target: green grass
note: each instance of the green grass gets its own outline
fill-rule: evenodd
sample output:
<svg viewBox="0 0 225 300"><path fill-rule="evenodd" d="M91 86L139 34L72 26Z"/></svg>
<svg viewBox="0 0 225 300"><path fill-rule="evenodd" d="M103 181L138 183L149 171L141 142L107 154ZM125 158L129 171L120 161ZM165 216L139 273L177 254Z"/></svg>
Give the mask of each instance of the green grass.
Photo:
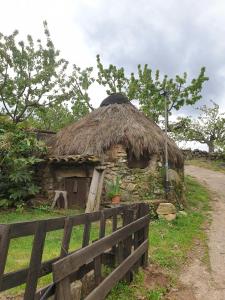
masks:
<svg viewBox="0 0 225 300"><path fill-rule="evenodd" d="M18 270L29 266L29 262L32 248L33 236L26 236L28 237L17 238L11 240L7 260L5 272L10 272ZM4 211L0 212L0 223L4 223L4 224L17 222L43 219L61 217L67 215L75 215L82 212L75 210L57 211L53 211L37 209L30 210L25 210L21 212L14 210L8 211ZM55 257L59 256L62 237L63 235L63 230L56 230L58 231L47 232L42 261L45 261ZM83 225L74 227L71 238L69 250L72 251L81 247L82 243L83 233ZM92 223L90 238L91 242L98 238L99 230L99 222ZM42 287L51 282L52 280L52 275L50 274L39 279L38 283L38 287ZM24 285L21 285L4 293L11 294L19 294L24 290ZM108 234L111 230L111 225L110 220L106 225L106 233Z"/></svg>
<svg viewBox="0 0 225 300"><path fill-rule="evenodd" d="M194 160L189 160L185 161L185 164L188 165L192 165L201 167L209 169L214 171L218 171L224 173L225 173L225 166L222 166L223 163L224 165L224 161L217 160L215 161L200 159L192 159Z"/></svg>
<svg viewBox="0 0 225 300"><path fill-rule="evenodd" d="M185 177L186 191L186 196L188 207L186 210L187 214L186 216L180 214L174 221L170 222L162 220L151 221L149 235L150 251L149 255L152 263L160 266L165 273L170 275L171 281L170 285L175 285L178 274L181 267L185 261L196 240L200 240L205 248L204 260L207 257L206 234L204 230L204 225L207 219L209 221L210 199L209 192L195 180L189 176ZM138 283L135 282L129 286L124 283L120 283L112 291L107 299L114 300L129 300L138 299L137 295L142 295L140 299L151 300L162 300L166 292L165 288L159 286L153 290L149 290L148 287L144 286L144 275L138 277Z"/></svg>
<svg viewBox="0 0 225 300"><path fill-rule="evenodd" d="M131 284L127 285L124 281L120 282L115 286L107 297L107 300L134 300L138 299L149 300L161 300L164 295L165 295L167 289L159 287L153 290L150 290L145 286L144 281L144 272L140 269L139 273L135 274L134 279Z"/></svg>
<svg viewBox="0 0 225 300"><path fill-rule="evenodd" d="M179 215L174 221L170 222L159 220L151 223L149 236L150 242L150 256L153 262L161 266L172 270L176 270L182 265L186 258L188 253L192 246L194 239L199 239L203 241L206 239L206 235L202 227L206 219L209 208L209 194L207 190L196 181L190 177L186 177L186 183L187 189L186 194L188 206L187 212L187 216Z"/></svg>

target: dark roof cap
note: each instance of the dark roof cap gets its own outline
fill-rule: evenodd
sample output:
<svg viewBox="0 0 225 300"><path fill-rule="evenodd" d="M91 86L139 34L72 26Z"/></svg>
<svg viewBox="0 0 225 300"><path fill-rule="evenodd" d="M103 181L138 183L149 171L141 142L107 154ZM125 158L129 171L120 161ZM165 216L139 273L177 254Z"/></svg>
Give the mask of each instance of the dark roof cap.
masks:
<svg viewBox="0 0 225 300"><path fill-rule="evenodd" d="M113 104L117 104L130 103L128 98L124 95L121 93L112 93L112 94L108 96L108 97L103 100L100 106L100 107L105 106L107 106Z"/></svg>

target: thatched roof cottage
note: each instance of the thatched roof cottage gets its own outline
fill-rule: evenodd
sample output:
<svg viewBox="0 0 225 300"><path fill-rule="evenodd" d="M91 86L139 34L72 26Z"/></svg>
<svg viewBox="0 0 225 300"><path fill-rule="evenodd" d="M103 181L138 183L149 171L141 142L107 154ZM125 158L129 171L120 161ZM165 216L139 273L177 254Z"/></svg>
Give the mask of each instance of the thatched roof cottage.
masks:
<svg viewBox="0 0 225 300"><path fill-rule="evenodd" d="M164 159L165 139L167 139L168 147L169 167L178 171L183 171L183 155L176 145L171 139L167 138L158 125L148 118L133 105L128 100L126 97L120 94L112 94L104 100L99 108L93 111L78 121L64 128L55 135L51 142L50 156L55 158L59 157L63 158L75 156L93 156L99 159L98 163L106 165L105 182L111 180L119 175L122 181L121 187L123 192L122 195L122 200L141 200L153 197L153 195L162 193L162 183L160 170L164 163ZM78 177L69 171L66 180L74 180L74 193L78 192L79 186ZM91 171L88 162L83 162L84 169L89 170L89 177L93 172L93 167ZM72 159L69 165L67 161L67 171L72 167ZM87 176L87 186L91 184ZM60 177L64 176L61 173Z"/></svg>

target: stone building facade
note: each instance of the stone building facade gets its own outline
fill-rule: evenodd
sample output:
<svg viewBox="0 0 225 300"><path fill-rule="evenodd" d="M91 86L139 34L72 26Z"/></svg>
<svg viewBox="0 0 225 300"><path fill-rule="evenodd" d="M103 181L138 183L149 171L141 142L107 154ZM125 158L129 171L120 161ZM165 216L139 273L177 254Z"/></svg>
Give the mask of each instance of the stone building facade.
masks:
<svg viewBox="0 0 225 300"><path fill-rule="evenodd" d="M134 159L133 162L129 161L128 154L124 146L122 145L114 145L111 149L107 151L104 158L106 167L105 182L103 192L103 197L104 201L108 201L107 196L107 182L114 181L117 176L119 176L121 180L121 200L124 201L133 202L153 199L154 198L163 196L163 186L162 165L160 159L157 155L153 155L151 159L146 161L142 159L138 160ZM131 164L135 167L130 167Z"/></svg>

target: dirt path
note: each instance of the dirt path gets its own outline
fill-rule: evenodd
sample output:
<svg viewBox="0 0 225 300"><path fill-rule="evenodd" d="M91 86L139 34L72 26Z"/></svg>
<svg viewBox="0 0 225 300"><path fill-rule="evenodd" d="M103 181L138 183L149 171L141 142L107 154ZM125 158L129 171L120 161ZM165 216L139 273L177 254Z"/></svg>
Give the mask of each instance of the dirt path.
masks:
<svg viewBox="0 0 225 300"><path fill-rule="evenodd" d="M193 259L191 263L181 276L181 282L192 290L196 299L201 300L225 300L225 174L194 166L186 166L185 170L187 174L193 176L200 182L209 188L213 195L212 208L212 222L208 231L208 241L210 264L211 271L208 270L206 266L202 263L200 258Z"/></svg>

